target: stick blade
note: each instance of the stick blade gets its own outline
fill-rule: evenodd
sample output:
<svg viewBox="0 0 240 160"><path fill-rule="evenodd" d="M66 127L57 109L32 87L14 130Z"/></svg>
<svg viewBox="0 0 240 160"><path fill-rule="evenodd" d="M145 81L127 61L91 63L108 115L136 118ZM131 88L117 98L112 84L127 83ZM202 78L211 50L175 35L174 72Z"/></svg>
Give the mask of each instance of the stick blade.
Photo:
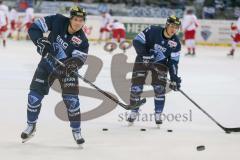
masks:
<svg viewBox="0 0 240 160"><path fill-rule="evenodd" d="M223 129L227 132L240 132L240 128L225 128Z"/></svg>

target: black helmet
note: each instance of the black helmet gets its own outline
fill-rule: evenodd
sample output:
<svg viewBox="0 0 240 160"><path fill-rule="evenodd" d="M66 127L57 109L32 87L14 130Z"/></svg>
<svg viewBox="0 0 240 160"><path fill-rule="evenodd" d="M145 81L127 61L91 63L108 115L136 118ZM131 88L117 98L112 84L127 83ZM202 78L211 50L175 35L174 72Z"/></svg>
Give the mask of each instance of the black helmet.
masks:
<svg viewBox="0 0 240 160"><path fill-rule="evenodd" d="M70 13L70 17L72 18L74 16L79 16L84 18L85 21L86 17L86 11L82 8L81 8L78 6L73 6L72 8L71 6Z"/></svg>
<svg viewBox="0 0 240 160"><path fill-rule="evenodd" d="M180 26L181 24L181 22L179 18L173 15L171 17L170 15L167 19L166 25L167 23L167 25L172 24L176 24L174 25Z"/></svg>

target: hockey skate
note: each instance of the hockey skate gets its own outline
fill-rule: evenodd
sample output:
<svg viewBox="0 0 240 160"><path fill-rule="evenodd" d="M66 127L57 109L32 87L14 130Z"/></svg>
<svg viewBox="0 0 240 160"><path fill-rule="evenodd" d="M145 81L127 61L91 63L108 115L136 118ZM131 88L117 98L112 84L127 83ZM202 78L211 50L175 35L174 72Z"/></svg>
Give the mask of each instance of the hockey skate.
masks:
<svg viewBox="0 0 240 160"><path fill-rule="evenodd" d="M72 134L74 139L79 147L82 148L82 145L85 141L81 135L80 130L72 130Z"/></svg>
<svg viewBox="0 0 240 160"><path fill-rule="evenodd" d="M134 122L137 118L137 117L139 114L139 112L135 111L131 111L131 112L128 118L127 117L128 125L128 126L132 126Z"/></svg>
<svg viewBox="0 0 240 160"><path fill-rule="evenodd" d="M35 134L36 130L36 124L32 124L30 125L28 124L27 128L23 131L21 135L22 141L22 143L24 143L31 139Z"/></svg>
<svg viewBox="0 0 240 160"><path fill-rule="evenodd" d="M189 52L188 52L184 55L186 56L190 56L193 55Z"/></svg>
<svg viewBox="0 0 240 160"><path fill-rule="evenodd" d="M157 126L158 129L160 129L160 125L162 124L161 115L160 111L159 113L155 113L155 122Z"/></svg>
<svg viewBox="0 0 240 160"><path fill-rule="evenodd" d="M229 54L226 55L229 56L233 57L234 55L234 50L231 50Z"/></svg>

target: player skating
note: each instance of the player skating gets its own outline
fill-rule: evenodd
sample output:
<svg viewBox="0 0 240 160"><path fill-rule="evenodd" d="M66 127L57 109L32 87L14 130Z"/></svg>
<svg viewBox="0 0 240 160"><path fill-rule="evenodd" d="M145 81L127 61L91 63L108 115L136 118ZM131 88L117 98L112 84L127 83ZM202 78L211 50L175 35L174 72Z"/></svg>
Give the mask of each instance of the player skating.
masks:
<svg viewBox="0 0 240 160"><path fill-rule="evenodd" d="M152 84L154 91L155 95L154 99L155 109L155 121L158 126L162 124L161 115L163 111L165 102L165 92L166 82L163 80L167 77L167 73L169 72L171 81L170 88L176 91L180 88L181 79L178 75L178 64L180 55L181 45L176 35L180 27L181 23L179 19L175 16L169 16L166 23L165 28L158 26L151 26L147 28L143 31L138 34L133 41L133 45L136 51L137 55L133 69L131 90L130 97L130 104L133 104L139 101L148 72L148 71L152 71ZM139 114L139 109L135 109L131 111L131 112L127 120L131 125L136 119ZM163 74L159 74L160 71Z"/></svg>
<svg viewBox="0 0 240 160"><path fill-rule="evenodd" d="M193 12L193 10L189 9L188 11L187 9L187 13L183 18L183 22L182 27L184 34L185 43L188 51L186 55L195 55L196 53L195 41L196 37L195 36L197 27L199 26L199 23L196 16Z"/></svg>
<svg viewBox="0 0 240 160"><path fill-rule="evenodd" d="M230 56L234 56L235 50L236 50L236 46L240 41L240 16L237 21L236 26L233 22L231 25L231 29L232 33L231 38L232 38L231 47L232 47L229 54L227 55Z"/></svg>
<svg viewBox="0 0 240 160"><path fill-rule="evenodd" d="M2 1L0 1L0 37L2 40L3 46L6 47L7 34L8 30L8 20L9 22L8 15L8 7L2 3L4 2Z"/></svg>
<svg viewBox="0 0 240 160"><path fill-rule="evenodd" d="M16 28L19 15L18 14L18 13L14 7L12 8L11 9L9 13L10 28L9 37L13 38L13 34L16 30L18 28Z"/></svg>
<svg viewBox="0 0 240 160"><path fill-rule="evenodd" d="M30 38L37 47L37 51L42 57L33 77L30 87L30 91L28 95L27 118L27 128L22 132L21 137L24 143L35 134L37 121L41 106L41 102L46 94L47 95L50 87L55 79L58 79L61 85L63 100L67 108L68 116L73 136L77 144L83 144L84 140L81 135L80 116L80 105L78 96L79 90L77 76L72 74L72 73L80 68L84 63L87 57L88 50L89 46L88 41L81 27L85 24L86 12L82 8L75 6L70 9L70 18L64 16L59 14L44 17L37 20L33 23L28 31ZM66 65L66 67L60 67L53 57L55 57ZM49 37L43 37L43 33L50 31Z"/></svg>
<svg viewBox="0 0 240 160"><path fill-rule="evenodd" d="M109 26L112 22L112 18L110 14L106 11L102 11L101 14L102 19L101 20L100 33L98 42L101 43L102 41L106 41L109 40L110 36L110 30Z"/></svg>

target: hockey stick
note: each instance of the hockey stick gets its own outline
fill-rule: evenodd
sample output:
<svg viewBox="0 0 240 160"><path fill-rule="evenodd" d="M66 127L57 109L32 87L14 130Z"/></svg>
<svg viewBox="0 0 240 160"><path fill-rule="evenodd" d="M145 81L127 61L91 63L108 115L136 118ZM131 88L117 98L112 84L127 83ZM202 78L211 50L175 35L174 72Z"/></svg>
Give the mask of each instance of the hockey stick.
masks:
<svg viewBox="0 0 240 160"><path fill-rule="evenodd" d="M73 72L73 74L74 74L88 84L96 89L96 90L104 95L114 102L122 107L127 110L130 110L138 108L145 103L146 103L146 98L142 99L135 104L134 105L126 104L125 104L121 102L117 99L113 97L109 94L95 85L93 83L86 79L77 72ZM49 55L60 65L63 67L66 67L65 64L60 61L56 58L50 54L47 55Z"/></svg>
<svg viewBox="0 0 240 160"><path fill-rule="evenodd" d="M238 128L228 128L223 126L217 121L208 113L193 100L186 94L183 90L179 89L179 92L184 96L190 101L199 109L208 117L218 126L222 129L227 133L236 132L240 132L240 127ZM160 71L155 67L154 66L152 67L158 74L159 72L161 76L161 71ZM166 82L170 82L170 80L165 77L161 77L160 80L166 79L165 80Z"/></svg>
<svg viewBox="0 0 240 160"><path fill-rule="evenodd" d="M223 126L218 122L208 113L202 108L193 100L186 94L183 90L179 89L179 92L183 95L190 101L199 109L206 115L214 122L222 129L227 133L236 132L240 132L240 128L228 128Z"/></svg>

